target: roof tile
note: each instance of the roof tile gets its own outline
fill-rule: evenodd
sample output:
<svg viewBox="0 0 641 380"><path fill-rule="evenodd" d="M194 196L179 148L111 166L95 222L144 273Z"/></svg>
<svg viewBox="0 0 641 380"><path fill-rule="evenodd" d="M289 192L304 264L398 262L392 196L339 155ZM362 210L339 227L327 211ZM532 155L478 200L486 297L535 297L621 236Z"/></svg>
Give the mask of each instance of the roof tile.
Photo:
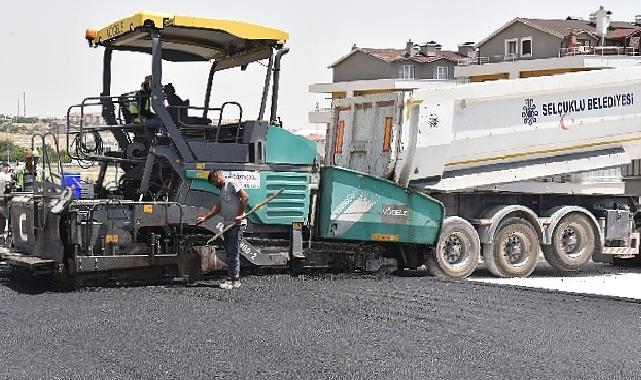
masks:
<svg viewBox="0 0 641 380"><path fill-rule="evenodd" d="M565 36L569 34L571 30L573 30L578 33L583 31L591 34L596 34L596 28L589 20L575 19L568 20L566 19L537 19L523 18L520 20L523 20L541 28L548 30L560 35ZM641 27L631 22L617 21L612 21L607 33L606 38L611 39L619 39L626 38L638 31L641 30Z"/></svg>
<svg viewBox="0 0 641 380"><path fill-rule="evenodd" d="M422 63L426 63L441 59L447 59L456 62L467 59L467 57L459 55L458 52L453 51L441 50L437 51L435 56L430 57L420 54L415 55L411 57L405 57L405 49L393 49L389 48L385 49L375 48L356 48L350 52L350 53L333 63L330 68L339 64L353 54L358 51L362 52L371 56L390 63L397 61L407 60Z"/></svg>

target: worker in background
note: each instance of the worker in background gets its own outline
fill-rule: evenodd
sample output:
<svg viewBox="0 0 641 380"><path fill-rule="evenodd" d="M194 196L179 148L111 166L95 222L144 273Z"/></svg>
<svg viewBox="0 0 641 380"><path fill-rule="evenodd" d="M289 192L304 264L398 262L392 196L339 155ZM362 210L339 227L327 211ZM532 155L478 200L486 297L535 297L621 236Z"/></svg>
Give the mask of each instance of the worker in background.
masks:
<svg viewBox="0 0 641 380"><path fill-rule="evenodd" d="M177 123L188 123L188 112L189 102L188 100L184 100L177 95L175 88L172 83L169 83L162 88L165 94L167 103L169 106L168 111L173 120Z"/></svg>
<svg viewBox="0 0 641 380"><path fill-rule="evenodd" d="M234 179L226 178L222 171L218 170L212 170L208 176L208 182L214 185L221 191L218 200L206 215L198 217L197 224L202 224L214 216L220 214L223 218L225 227L232 224L235 226L223 234L225 251L227 256L228 274L227 280L220 287L227 290L240 287L240 275L239 244L246 224L244 212L249 200L248 195L239 183Z"/></svg>
<svg viewBox="0 0 641 380"><path fill-rule="evenodd" d="M155 114L152 112L151 107L150 98L151 100L151 84L152 76L150 75L145 77L145 78L141 85L141 89L135 93L135 102L131 102L128 107L131 115L134 115L134 123L139 124L144 124L147 119L155 117Z"/></svg>
<svg viewBox="0 0 641 380"><path fill-rule="evenodd" d="M10 164L4 160L0 166L0 194L5 194L10 192L13 181L10 171Z"/></svg>
<svg viewBox="0 0 641 380"><path fill-rule="evenodd" d="M10 167L9 163L5 161L0 166L0 194L6 194L10 192L13 180L9 171ZM8 211L6 199L5 200L4 196L0 202L0 244L5 244L6 242L5 233Z"/></svg>
<svg viewBox="0 0 641 380"><path fill-rule="evenodd" d="M17 181L20 191L26 192L30 192L34 190L34 185L36 180L37 172L37 168L39 157L40 157L37 151L33 151L29 149L25 155L25 161L23 165L17 169L16 175L17 177Z"/></svg>

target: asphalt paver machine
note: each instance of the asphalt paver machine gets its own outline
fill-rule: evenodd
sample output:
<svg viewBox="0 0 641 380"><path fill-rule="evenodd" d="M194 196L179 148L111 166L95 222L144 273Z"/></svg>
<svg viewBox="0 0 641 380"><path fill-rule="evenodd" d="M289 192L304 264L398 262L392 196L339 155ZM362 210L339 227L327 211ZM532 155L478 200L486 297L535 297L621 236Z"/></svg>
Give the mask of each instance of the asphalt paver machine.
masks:
<svg viewBox="0 0 641 380"><path fill-rule="evenodd" d="M203 225L196 225L197 216L215 203L219 191L206 180L211 169L218 169L237 179L250 195L249 209L277 192L272 202L251 215L240 248L243 265L270 267L324 267L340 265L351 269L376 270L389 256L393 260L415 246L435 243L444 213L441 202L382 179L344 169L318 166L315 144L282 128L277 113L281 58L287 53L287 32L243 22L156 14L143 12L115 22L99 30L86 30L89 46L104 49L102 92L69 108L67 116L67 150L74 161L100 169L90 191L75 192L56 185L41 174L33 192L13 194L8 204L14 251L4 256L6 262L34 273L53 274L77 285L107 281L122 283L156 280L192 281L213 270L226 268L224 251L210 238L224 227L221 218L213 218ZM250 119L239 102L227 101L218 107L210 106L213 77L223 71L246 66L260 61L266 70L258 114ZM196 107L179 98L171 86L163 84L163 61L212 63L205 85L204 106ZM111 64L113 51L144 53L151 56L150 89L118 95L111 94ZM92 110L101 112L103 123L87 124L85 118ZM108 171L117 169L121 174L115 183L106 181ZM51 170L51 160L43 158L41 171ZM104 149L107 141L115 142L116 149ZM271 108L266 115L271 92ZM71 116L80 114L76 123Z"/></svg>

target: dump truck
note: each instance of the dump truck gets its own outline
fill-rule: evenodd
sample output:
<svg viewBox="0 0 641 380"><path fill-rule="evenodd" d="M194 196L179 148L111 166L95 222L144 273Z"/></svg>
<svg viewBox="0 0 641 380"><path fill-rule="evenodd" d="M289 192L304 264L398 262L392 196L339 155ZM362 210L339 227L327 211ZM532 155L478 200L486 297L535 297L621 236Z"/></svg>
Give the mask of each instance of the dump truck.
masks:
<svg viewBox="0 0 641 380"><path fill-rule="evenodd" d="M578 271L590 260L621 264L639 262L639 194L627 194L619 172L621 166L641 157L641 67L574 73L556 76L454 85L448 87L338 99L332 102L332 122L327 130L326 163L384 178L437 199L445 205L446 215L438 241L430 252L409 257L404 266L424 266L436 276L463 278L472 273L482 259L492 274L502 277L527 276L535 269L541 250L549 264L562 271Z"/></svg>
<svg viewBox="0 0 641 380"><path fill-rule="evenodd" d="M320 166L315 144L284 129L277 114L281 60L287 53L287 33L278 29L237 21L140 12L84 34L90 48L103 50L102 89L67 109L66 148L73 161L99 170L95 182L71 184L60 161L60 135L49 133L35 135L31 145L42 152L33 191L5 194L3 211L8 215L12 250L3 253L2 260L16 269L47 278L55 278L75 286L109 283L127 283L158 281L196 281L207 273L226 268L226 257L219 239L212 239L225 227L220 216L198 226L197 217L212 207L220 192L207 179L211 170L221 170L238 181L250 196L248 211L252 212L239 246L243 266L299 270L316 267L374 271L437 241L444 215L443 204L429 196L381 178L343 168ZM248 116L242 104L232 98L215 107L210 104L214 78L233 70L245 70L251 64L266 70L260 96L257 115ZM209 65L208 77L193 79L204 84L204 105L196 106L179 96L173 84L163 83L163 62L201 62ZM112 94L112 57L124 57L126 52L150 56L150 75L142 89L119 94ZM85 115L99 111L103 123L87 123ZM115 181L110 180L112 172L121 173ZM272 200L259 209L264 198ZM105 149L107 143L115 145L115 149Z"/></svg>

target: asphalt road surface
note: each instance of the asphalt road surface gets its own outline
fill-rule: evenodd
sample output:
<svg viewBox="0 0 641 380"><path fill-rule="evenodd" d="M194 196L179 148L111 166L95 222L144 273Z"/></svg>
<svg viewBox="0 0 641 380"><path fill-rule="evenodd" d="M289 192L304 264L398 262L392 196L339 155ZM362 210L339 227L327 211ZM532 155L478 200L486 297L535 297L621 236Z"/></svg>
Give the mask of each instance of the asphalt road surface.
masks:
<svg viewBox="0 0 641 380"><path fill-rule="evenodd" d="M336 378L438 378L471 379L494 378L564 378L605 379L641 377L641 303L463 281L442 281L427 277L402 277L387 275L327 275L292 277L285 275L247 276L240 289L230 291L215 288L215 280L192 286L83 289L72 293L43 286L0 272L0 379L127 379Z"/></svg>

